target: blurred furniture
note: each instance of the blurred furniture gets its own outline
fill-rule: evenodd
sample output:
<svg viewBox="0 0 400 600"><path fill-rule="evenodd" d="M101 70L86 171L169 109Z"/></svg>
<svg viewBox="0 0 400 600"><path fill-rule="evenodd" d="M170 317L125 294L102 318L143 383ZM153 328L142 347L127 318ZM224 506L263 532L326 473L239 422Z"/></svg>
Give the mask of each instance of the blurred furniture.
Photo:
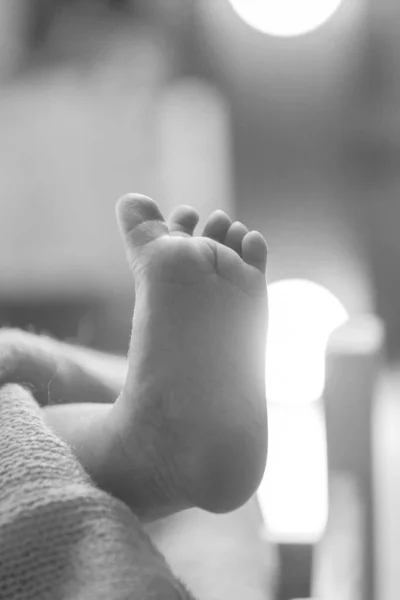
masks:
<svg viewBox="0 0 400 600"><path fill-rule="evenodd" d="M400 435L400 366L399 361L388 365L385 369L380 388L378 402L375 413L374 437L376 450L375 459L376 528L376 559L378 592L377 600L398 600L400 593L400 554L399 550L400 540Z"/></svg>
<svg viewBox="0 0 400 600"><path fill-rule="evenodd" d="M325 401L329 479L329 515L325 534L315 550L314 569L314 595L325 600L377 600L376 575L375 510L373 418L379 389L384 343L384 331L380 320L372 315L351 320L332 335L327 348Z"/></svg>

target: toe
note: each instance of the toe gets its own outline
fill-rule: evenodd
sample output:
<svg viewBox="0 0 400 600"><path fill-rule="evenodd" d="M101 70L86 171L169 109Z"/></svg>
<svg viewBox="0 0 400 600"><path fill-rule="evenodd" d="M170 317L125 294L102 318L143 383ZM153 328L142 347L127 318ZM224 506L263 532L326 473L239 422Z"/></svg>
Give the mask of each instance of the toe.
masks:
<svg viewBox="0 0 400 600"><path fill-rule="evenodd" d="M199 216L197 212L192 206L182 205L173 210L168 220L168 224L169 228L171 234L182 234L192 236L195 228L199 220Z"/></svg>
<svg viewBox="0 0 400 600"><path fill-rule="evenodd" d="M162 235L168 234L168 228L157 204L151 198L138 194L127 194L119 199L116 208L117 221L123 238L128 251L135 249Z"/></svg>
<svg viewBox="0 0 400 600"><path fill-rule="evenodd" d="M242 257L244 261L250 265L255 267L263 273L266 271L267 255L267 245L263 236L258 231L251 231L244 236L242 243Z"/></svg>
<svg viewBox="0 0 400 600"><path fill-rule="evenodd" d="M224 240L228 230L231 226L232 222L228 215L224 211L220 210L215 210L210 216L207 221L202 234L205 238L206 237L213 239L222 243Z"/></svg>
<svg viewBox="0 0 400 600"><path fill-rule="evenodd" d="M230 227L226 235L224 243L233 250L240 256L242 255L242 243L243 239L248 232L248 230L241 222L235 221Z"/></svg>

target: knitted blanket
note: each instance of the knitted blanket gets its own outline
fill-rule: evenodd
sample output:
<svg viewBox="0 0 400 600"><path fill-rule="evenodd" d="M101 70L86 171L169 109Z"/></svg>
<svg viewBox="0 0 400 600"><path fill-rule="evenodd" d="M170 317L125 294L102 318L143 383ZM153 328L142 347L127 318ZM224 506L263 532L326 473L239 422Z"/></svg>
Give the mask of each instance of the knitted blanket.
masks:
<svg viewBox="0 0 400 600"><path fill-rule="evenodd" d="M53 434L43 421L39 407L29 392L18 385L8 385L0 389L0 600L153 600L189 600L193 597L173 575L161 554L156 550L139 522L126 505L95 487L74 456L72 450Z"/></svg>

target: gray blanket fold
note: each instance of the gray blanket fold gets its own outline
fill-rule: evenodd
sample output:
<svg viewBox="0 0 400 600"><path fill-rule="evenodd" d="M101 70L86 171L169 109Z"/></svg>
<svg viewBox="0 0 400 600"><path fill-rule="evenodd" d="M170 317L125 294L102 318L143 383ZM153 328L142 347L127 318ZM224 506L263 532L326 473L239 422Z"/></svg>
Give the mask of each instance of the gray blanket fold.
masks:
<svg viewBox="0 0 400 600"><path fill-rule="evenodd" d="M29 391L15 385L8 385L0 389L0 600L102 600L189 599L189 595L171 573L163 557L154 547L137 519L125 505L94 486L73 455L73 451L54 435L43 422L39 408Z"/></svg>

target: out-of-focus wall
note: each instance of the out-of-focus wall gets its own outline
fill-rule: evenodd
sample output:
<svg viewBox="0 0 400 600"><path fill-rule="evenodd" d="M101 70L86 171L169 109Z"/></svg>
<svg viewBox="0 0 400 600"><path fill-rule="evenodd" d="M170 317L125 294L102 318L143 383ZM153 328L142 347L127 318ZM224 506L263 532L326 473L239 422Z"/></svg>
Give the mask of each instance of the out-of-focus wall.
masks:
<svg viewBox="0 0 400 600"><path fill-rule="evenodd" d="M127 191L142 190L152 194L155 188L156 156L154 123L159 89L168 73L168 50L148 27L110 15L78 12L57 16L49 35L44 53L50 59L2 83L0 102L0 255L1 291L3 297L21 295L74 295L104 293L115 287L127 287L129 277L114 217L114 204L119 195ZM15 21L24 16L15 12Z"/></svg>
<svg viewBox="0 0 400 600"><path fill-rule="evenodd" d="M357 168L353 170L351 181L359 190L356 210L366 238L367 251L376 292L376 304L378 313L384 318L387 329L388 349L390 357L400 358L400 239L398 225L400 221L400 172L399 168L400 146L400 114L399 110L400 90L400 65L399 61L400 43L399 29L400 17L400 4L391 0L383 0L379 2L368 0L369 18L368 44L364 59L364 76L368 85L369 109L362 116L355 138L357 142L358 158Z"/></svg>

